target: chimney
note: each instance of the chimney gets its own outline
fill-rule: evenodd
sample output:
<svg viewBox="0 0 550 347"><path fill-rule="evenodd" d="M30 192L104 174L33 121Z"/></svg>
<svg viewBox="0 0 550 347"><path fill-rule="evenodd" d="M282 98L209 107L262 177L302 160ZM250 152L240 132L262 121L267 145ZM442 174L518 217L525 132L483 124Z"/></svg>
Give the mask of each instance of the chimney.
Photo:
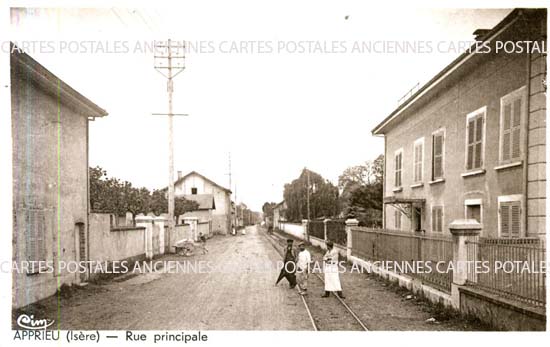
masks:
<svg viewBox="0 0 550 347"><path fill-rule="evenodd" d="M182 171L177 171L177 178L178 180L181 179L182 175Z"/></svg>
<svg viewBox="0 0 550 347"><path fill-rule="evenodd" d="M478 29L473 32L473 36L474 35L476 41L480 41L492 30L488 29Z"/></svg>

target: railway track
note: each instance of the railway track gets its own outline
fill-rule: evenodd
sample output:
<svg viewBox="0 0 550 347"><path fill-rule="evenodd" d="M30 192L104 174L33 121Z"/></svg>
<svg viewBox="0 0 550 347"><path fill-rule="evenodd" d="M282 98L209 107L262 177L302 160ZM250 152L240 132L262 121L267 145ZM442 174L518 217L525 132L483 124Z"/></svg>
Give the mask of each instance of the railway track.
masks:
<svg viewBox="0 0 550 347"><path fill-rule="evenodd" d="M319 297L324 291L324 279L317 273L313 272L310 278L315 278L318 280L308 282L310 294L306 296L300 295L313 327L315 331L345 330L364 331L369 331L366 325L357 315L345 301L333 294L329 299ZM275 234L266 234L267 238L276 250L282 256L286 241L281 235ZM315 316L313 312L317 313Z"/></svg>

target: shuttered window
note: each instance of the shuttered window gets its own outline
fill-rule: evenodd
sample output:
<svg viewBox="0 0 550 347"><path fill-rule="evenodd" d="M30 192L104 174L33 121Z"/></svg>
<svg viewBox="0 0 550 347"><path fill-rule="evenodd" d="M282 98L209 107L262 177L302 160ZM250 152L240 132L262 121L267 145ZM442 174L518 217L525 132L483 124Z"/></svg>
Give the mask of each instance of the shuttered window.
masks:
<svg viewBox="0 0 550 347"><path fill-rule="evenodd" d="M423 139L419 139L421 140L417 140L414 144L414 182L417 183L422 182L423 164Z"/></svg>
<svg viewBox="0 0 550 347"><path fill-rule="evenodd" d="M444 166L443 162L444 142L444 135L442 131L438 133L433 135L432 138L432 180L443 178L444 174L443 166Z"/></svg>
<svg viewBox="0 0 550 347"><path fill-rule="evenodd" d="M505 238L519 238L521 231L521 201L508 201L499 203L500 223L500 237Z"/></svg>
<svg viewBox="0 0 550 347"><path fill-rule="evenodd" d="M45 228L45 214L43 210L32 209L28 209L24 211L25 245L26 251L25 253L27 261L32 262L46 261ZM30 273L35 273L39 271L38 263L36 266L30 266Z"/></svg>
<svg viewBox="0 0 550 347"><path fill-rule="evenodd" d="M402 183L402 151L400 151L396 153L395 158L395 179L394 183L395 187L401 187Z"/></svg>
<svg viewBox="0 0 550 347"><path fill-rule="evenodd" d="M520 88L520 89L509 94L501 99L501 147L500 151L501 155L501 162L507 162L516 161L521 159L521 125L523 117L525 97L524 88Z"/></svg>
<svg viewBox="0 0 550 347"><path fill-rule="evenodd" d="M475 116L468 119L467 128L467 152L466 169L469 170L480 169L483 165L483 131L484 113L480 113Z"/></svg>
<svg viewBox="0 0 550 347"><path fill-rule="evenodd" d="M399 210L395 210L394 213L394 226L395 230L400 230L401 228L401 213Z"/></svg>
<svg viewBox="0 0 550 347"><path fill-rule="evenodd" d="M443 207L441 206L433 206L432 209L432 231L435 232L442 232L443 230Z"/></svg>

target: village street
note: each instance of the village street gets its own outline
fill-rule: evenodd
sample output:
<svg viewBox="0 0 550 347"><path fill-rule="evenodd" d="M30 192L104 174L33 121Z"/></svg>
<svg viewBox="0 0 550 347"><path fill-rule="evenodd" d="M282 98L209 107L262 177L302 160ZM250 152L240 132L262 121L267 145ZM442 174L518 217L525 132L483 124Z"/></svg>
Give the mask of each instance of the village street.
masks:
<svg viewBox="0 0 550 347"><path fill-rule="evenodd" d="M210 252L203 256L200 251L189 257L168 255L158 260L167 261L210 261L217 267L228 263L243 267L245 271L230 273L149 273L112 280L98 284L91 284L66 298L62 298L58 311L56 296L39 302L48 318L56 320L53 328L67 329L108 330L130 329L135 330L150 329L255 330L308 330L311 326L300 299L295 291L285 290L282 284L278 287L273 286L277 275L276 270L259 272L254 271L247 265L279 260L279 256L263 236L256 233L254 228L249 228L249 235L227 236L217 236L209 240L207 246Z"/></svg>
<svg viewBox="0 0 550 347"><path fill-rule="evenodd" d="M207 260L218 266L228 263L242 267L243 271L226 273L221 272L203 273L148 273L131 276L127 275L98 283L92 283L67 295L53 296L27 308L35 310L34 314L56 320L53 329L117 330L121 329L134 330L160 329L171 330L191 329L204 330L312 330L312 326L300 297L296 291L289 289L286 280L274 286L278 274L276 269L255 271L252 264L275 262L281 258L268 240L263 230L256 226L247 227L247 235L217 236L207 242L209 253L203 255L199 252L189 258L170 254L159 260L190 261ZM371 330L478 330L476 325L455 319L434 323L425 322L434 314L427 303L406 299L407 293L397 292L373 276L347 273L341 276L348 303ZM321 299L322 287L318 279L310 277L310 294L307 299L311 304L313 317L324 324L322 328L349 330L335 298ZM314 258L319 259L319 251L313 251Z"/></svg>

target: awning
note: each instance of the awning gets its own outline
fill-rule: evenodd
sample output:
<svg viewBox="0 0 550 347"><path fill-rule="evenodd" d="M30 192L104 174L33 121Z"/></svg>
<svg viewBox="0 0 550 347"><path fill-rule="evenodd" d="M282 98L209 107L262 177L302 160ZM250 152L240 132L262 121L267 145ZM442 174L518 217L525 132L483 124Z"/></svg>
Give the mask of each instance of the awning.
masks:
<svg viewBox="0 0 550 347"><path fill-rule="evenodd" d="M425 204L426 200L427 199L419 198L408 198L392 196L388 196L383 199L384 204Z"/></svg>
<svg viewBox="0 0 550 347"><path fill-rule="evenodd" d="M426 199L420 198L408 198L404 197L388 196L383 199L384 204L392 205L392 206L400 211L404 214L411 220L411 213L413 205L423 205L426 203Z"/></svg>

